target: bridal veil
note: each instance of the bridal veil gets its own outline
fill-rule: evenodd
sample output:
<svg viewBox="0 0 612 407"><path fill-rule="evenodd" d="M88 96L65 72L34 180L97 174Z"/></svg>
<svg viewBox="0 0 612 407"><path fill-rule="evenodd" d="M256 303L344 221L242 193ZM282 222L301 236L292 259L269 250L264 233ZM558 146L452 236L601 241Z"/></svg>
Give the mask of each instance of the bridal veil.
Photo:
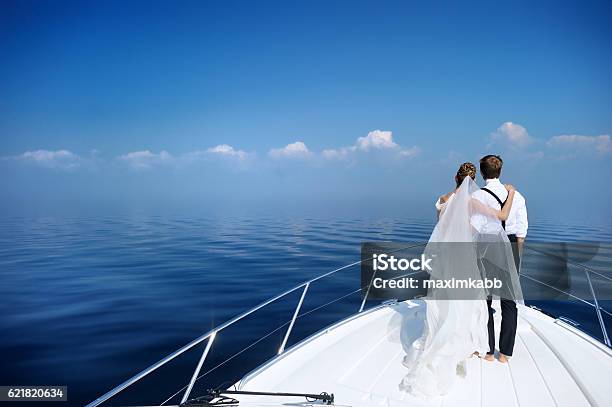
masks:
<svg viewBox="0 0 612 407"><path fill-rule="evenodd" d="M425 255L434 259L429 276L430 281L470 281L483 283L450 288L444 285L429 288L425 298L426 318L423 334L412 346L404 361L409 370L399 387L415 395L425 397L440 396L448 393L457 377L465 374L465 361L474 351L484 355L488 350L487 320L488 316L486 301L488 296L500 297L522 302L522 295L509 241L495 211L472 196L480 188L470 177L466 177L458 189L445 206L425 248ZM492 288L484 285L487 280L501 282Z"/></svg>

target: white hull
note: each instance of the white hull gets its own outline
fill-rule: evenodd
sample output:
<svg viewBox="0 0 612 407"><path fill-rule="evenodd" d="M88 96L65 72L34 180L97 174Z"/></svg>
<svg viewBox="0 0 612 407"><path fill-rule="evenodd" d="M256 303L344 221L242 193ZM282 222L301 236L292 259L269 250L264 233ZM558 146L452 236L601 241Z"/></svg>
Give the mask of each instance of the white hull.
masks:
<svg viewBox="0 0 612 407"><path fill-rule="evenodd" d="M244 377L236 386L240 390L280 392L316 393L325 392L334 394L336 406L505 406L537 407L558 406L612 406L612 389L609 384L612 373L612 352L608 348L569 325L528 307L519 306L519 323L514 355L508 364L489 362L475 357L468 359L466 377L457 381L451 393L443 397L427 400L415 398L399 389L399 385L407 370L401 363L407 348L421 333L425 306L422 302L405 302L386 306L358 314L312 336ZM241 396L237 397L241 406L290 405L311 405L302 398L290 397ZM496 329L500 326L499 315L497 311Z"/></svg>

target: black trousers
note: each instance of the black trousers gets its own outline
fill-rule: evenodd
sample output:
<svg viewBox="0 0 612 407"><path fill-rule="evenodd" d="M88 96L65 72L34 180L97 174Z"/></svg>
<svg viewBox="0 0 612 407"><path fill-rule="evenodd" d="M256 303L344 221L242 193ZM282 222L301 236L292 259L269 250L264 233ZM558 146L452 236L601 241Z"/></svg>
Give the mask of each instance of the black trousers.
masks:
<svg viewBox="0 0 612 407"><path fill-rule="evenodd" d="M516 304L514 301L501 298L501 305L502 321L501 325L499 343L499 352L507 356L512 356L515 341L517 325L517 317L518 317ZM494 321L493 317L494 311L491 305L493 300L490 297L487 302L489 316L488 323L489 354L493 354L495 350L495 340ZM517 271L519 270L520 260L516 235L507 235L512 244L512 251Z"/></svg>

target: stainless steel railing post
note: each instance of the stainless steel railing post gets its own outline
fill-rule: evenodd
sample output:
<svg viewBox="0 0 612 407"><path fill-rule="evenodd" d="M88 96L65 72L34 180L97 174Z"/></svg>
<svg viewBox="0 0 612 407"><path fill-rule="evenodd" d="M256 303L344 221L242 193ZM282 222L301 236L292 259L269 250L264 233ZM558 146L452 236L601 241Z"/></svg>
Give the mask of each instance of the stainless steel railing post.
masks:
<svg viewBox="0 0 612 407"><path fill-rule="evenodd" d="M597 316L601 327L604 340L605 344L610 347L611 345L610 339L609 339L605 323L602 316L601 311L591 279L589 271L585 270L586 275L590 290L593 296L594 304Z"/></svg>
<svg viewBox="0 0 612 407"><path fill-rule="evenodd" d="M365 304L369 295L370 290L374 280L377 270L375 270L373 274L363 299L362 301L358 312L360 313L364 310ZM390 253L394 253L398 251L417 247L424 246L427 244L425 243L419 243L417 244L416 244L401 248L388 252ZM361 263L365 260L363 260L359 263Z"/></svg>
<svg viewBox="0 0 612 407"><path fill-rule="evenodd" d="M210 331L196 339L147 368L114 388L90 403L85 406L87 407L94 407L98 406L149 374L195 346L210 337L214 331Z"/></svg>
<svg viewBox="0 0 612 407"><path fill-rule="evenodd" d="M216 336L217 331L213 331L213 332L209 338L206 347L201 356L187 388L185 392L181 401L181 405L187 401L196 380L204 362L209 352L213 342Z"/></svg>
<svg viewBox="0 0 612 407"><path fill-rule="evenodd" d="M369 284L365 294L362 301L358 312L361 313L363 310L370 291L370 289L374 280L376 273L377 270L375 270L372 276L372 278Z"/></svg>
<svg viewBox="0 0 612 407"><path fill-rule="evenodd" d="M278 351L279 356L284 350L290 334L294 325L296 319L301 307L306 294L310 284L310 282L305 285L305 286L300 299L297 305L295 310L291 321L284 338L282 343Z"/></svg>

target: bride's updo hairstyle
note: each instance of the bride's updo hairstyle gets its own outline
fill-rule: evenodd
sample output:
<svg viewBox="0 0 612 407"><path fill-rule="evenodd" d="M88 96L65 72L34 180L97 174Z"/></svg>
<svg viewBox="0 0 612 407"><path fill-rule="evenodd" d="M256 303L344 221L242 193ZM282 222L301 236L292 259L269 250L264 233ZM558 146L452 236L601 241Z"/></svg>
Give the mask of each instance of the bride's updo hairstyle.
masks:
<svg viewBox="0 0 612 407"><path fill-rule="evenodd" d="M465 178L465 177L470 176L474 181L476 177L476 169L475 165L470 162L464 162L459 168L455 176L456 186L459 187Z"/></svg>

